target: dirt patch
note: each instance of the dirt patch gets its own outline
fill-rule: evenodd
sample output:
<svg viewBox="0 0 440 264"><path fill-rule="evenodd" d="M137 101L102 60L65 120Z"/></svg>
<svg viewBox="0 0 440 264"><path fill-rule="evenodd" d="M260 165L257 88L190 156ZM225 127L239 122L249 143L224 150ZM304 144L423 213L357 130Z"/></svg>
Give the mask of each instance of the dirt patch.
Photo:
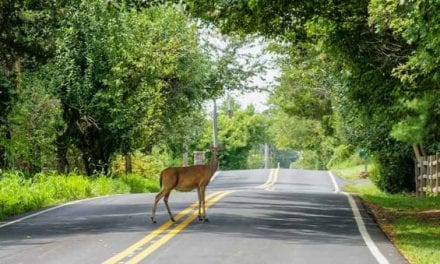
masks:
<svg viewBox="0 0 440 264"><path fill-rule="evenodd" d="M396 234L392 225L392 223L398 216L396 213L371 202L363 199L361 199L362 202L368 213L373 216L373 218L379 226L390 241L394 243Z"/></svg>
<svg viewBox="0 0 440 264"><path fill-rule="evenodd" d="M406 215L410 216L419 220L431 222L438 222L440 225L440 210L436 209L437 210L429 210L420 212L406 213Z"/></svg>

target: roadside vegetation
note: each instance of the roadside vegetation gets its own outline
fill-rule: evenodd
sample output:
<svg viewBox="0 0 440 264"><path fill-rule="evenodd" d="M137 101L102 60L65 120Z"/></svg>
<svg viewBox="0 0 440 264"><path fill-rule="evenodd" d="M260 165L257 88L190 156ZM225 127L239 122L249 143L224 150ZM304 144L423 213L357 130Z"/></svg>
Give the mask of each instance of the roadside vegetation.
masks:
<svg viewBox="0 0 440 264"><path fill-rule="evenodd" d="M32 177L26 177L23 173L16 171L11 171L0 174L0 220L7 217L73 200L105 195L123 193L156 192L159 190L159 183L156 178L152 179L147 178L134 174L129 174L118 177L108 177L104 175L96 175L89 177L72 172L66 175L59 174L55 172L38 173Z"/></svg>
<svg viewBox="0 0 440 264"><path fill-rule="evenodd" d="M410 262L410 263L425 264L437 263L440 256L440 248L439 244L440 232L440 197L436 196L417 197L412 193L408 193L392 194L381 191L374 183L374 177L366 179L360 179L359 176L364 169L363 165L351 166L353 167L336 166L332 169L340 177L347 181L343 191L356 194L362 199L364 205L373 216L384 232ZM374 174L374 165L369 168L369 175ZM352 159L344 164L354 164Z"/></svg>

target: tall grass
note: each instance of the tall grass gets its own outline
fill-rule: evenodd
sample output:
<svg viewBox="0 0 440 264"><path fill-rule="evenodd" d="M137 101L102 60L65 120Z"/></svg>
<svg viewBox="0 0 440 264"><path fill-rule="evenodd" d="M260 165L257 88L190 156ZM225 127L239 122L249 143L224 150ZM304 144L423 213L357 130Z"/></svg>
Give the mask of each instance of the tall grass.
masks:
<svg viewBox="0 0 440 264"><path fill-rule="evenodd" d="M151 192L159 190L159 186L157 181L145 178L139 175L132 174L123 176L119 178L112 178L101 175L89 177L72 173L65 175L61 175L53 172L47 173L40 173L31 178L27 178L20 172L13 171L0 174L0 219L10 216L19 214L44 207L72 200L104 195L119 193L140 192Z"/></svg>

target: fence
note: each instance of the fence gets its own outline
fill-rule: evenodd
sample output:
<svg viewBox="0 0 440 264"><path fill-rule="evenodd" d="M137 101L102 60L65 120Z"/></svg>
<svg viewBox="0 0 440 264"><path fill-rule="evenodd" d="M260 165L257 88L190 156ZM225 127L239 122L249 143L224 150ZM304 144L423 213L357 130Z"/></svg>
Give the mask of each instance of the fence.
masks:
<svg viewBox="0 0 440 264"><path fill-rule="evenodd" d="M439 167L440 159L440 155L438 152L436 155L424 156L420 156L417 160L415 169L416 191L417 196L425 196L428 194L439 194L440 192L439 184L440 176L440 165Z"/></svg>

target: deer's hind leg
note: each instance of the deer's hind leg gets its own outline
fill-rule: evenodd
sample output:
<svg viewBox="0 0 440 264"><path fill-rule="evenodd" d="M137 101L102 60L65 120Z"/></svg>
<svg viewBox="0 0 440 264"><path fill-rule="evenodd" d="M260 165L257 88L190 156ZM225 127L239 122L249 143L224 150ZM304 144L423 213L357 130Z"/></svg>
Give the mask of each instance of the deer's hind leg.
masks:
<svg viewBox="0 0 440 264"><path fill-rule="evenodd" d="M164 196L164 202L166 207L171 221L175 222L175 220L168 204L168 199L170 195L170 191L168 191Z"/></svg>
<svg viewBox="0 0 440 264"><path fill-rule="evenodd" d="M157 223L156 219L155 218L156 211L157 207L157 205L160 200L165 194L165 190L163 189L156 195L154 204L152 210L152 214L151 219L153 223Z"/></svg>

